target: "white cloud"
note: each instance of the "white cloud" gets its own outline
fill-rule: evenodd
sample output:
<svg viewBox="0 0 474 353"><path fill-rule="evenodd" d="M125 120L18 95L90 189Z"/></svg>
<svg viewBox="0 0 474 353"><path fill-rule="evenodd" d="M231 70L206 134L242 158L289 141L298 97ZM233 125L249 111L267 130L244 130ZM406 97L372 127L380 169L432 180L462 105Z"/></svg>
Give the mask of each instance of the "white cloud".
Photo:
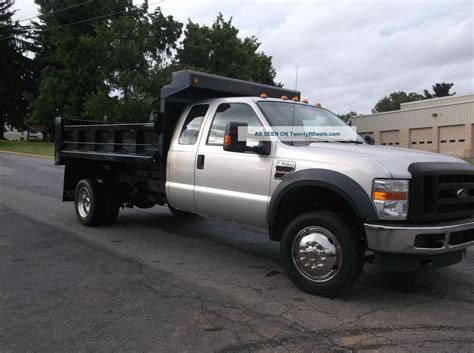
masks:
<svg viewBox="0 0 474 353"><path fill-rule="evenodd" d="M474 93L474 48L473 5L472 1L331 1L300 1L296 2L276 1L180 1L166 0L161 6L164 13L172 15L184 23L189 18L198 23L211 24L220 10L227 17L232 16L242 36L257 35L266 54L272 55L278 81L290 88L294 87L296 66L299 65L298 87L306 98L313 102L318 102L340 114L354 109L360 113L368 113L380 97L396 90L421 92L437 82L454 82L457 94ZM32 0L17 0L16 7L21 7L20 18L32 14Z"/></svg>

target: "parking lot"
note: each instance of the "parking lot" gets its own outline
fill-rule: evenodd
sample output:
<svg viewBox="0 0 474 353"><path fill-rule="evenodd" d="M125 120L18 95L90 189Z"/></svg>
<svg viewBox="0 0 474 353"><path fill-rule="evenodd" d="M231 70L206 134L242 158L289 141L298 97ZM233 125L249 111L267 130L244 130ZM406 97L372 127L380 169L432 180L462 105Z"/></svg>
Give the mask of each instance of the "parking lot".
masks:
<svg viewBox="0 0 474 353"><path fill-rule="evenodd" d="M94 228L83 227L76 220L72 203L61 203L63 168L53 166L52 160L0 154L0 351L149 351L230 352L251 351L274 352L294 351L315 352L472 352L474 348L474 252L469 249L466 261L446 269L418 274L414 281L389 276L372 264L366 265L362 278L349 292L335 299L310 296L297 289L287 278L278 262L279 244L271 242L262 230L202 217L175 217L165 208L156 207L148 210L123 210L116 224Z"/></svg>

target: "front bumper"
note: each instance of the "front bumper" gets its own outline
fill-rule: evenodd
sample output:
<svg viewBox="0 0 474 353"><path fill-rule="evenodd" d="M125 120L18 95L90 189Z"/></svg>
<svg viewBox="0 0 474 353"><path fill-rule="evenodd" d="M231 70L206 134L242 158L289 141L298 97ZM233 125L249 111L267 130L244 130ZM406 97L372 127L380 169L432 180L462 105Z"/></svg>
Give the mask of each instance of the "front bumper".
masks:
<svg viewBox="0 0 474 353"><path fill-rule="evenodd" d="M368 248L376 252L395 254L411 255L430 255L443 254L463 250L474 244L474 218L471 218L463 220L423 226L419 225L406 225L366 223L365 226Z"/></svg>

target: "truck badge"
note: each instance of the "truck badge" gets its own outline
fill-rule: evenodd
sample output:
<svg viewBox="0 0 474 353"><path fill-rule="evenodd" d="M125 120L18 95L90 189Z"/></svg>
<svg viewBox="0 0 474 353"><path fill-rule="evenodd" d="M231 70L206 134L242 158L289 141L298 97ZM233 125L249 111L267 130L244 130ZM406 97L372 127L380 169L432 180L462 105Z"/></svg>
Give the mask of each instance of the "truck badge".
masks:
<svg viewBox="0 0 474 353"><path fill-rule="evenodd" d="M275 179L280 180L284 178L295 170L296 166L296 161L278 160L276 166L276 170L274 176Z"/></svg>

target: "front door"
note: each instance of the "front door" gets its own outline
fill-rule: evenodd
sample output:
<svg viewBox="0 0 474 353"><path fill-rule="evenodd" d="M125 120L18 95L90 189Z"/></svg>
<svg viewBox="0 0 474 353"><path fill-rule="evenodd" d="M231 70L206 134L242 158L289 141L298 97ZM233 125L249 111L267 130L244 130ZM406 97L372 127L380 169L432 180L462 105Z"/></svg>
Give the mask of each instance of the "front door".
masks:
<svg viewBox="0 0 474 353"><path fill-rule="evenodd" d="M273 157L259 155L252 152L243 153L224 151L223 146L225 127L228 122L245 122L250 126L262 126L262 123L253 107L248 103L236 102L232 99L226 99L215 108L213 116L209 116L203 129L204 134L200 140L196 161L194 198L198 212L207 215L254 225L265 226L265 220L266 210L269 199L269 194ZM247 145L256 144L259 141L249 141Z"/></svg>

